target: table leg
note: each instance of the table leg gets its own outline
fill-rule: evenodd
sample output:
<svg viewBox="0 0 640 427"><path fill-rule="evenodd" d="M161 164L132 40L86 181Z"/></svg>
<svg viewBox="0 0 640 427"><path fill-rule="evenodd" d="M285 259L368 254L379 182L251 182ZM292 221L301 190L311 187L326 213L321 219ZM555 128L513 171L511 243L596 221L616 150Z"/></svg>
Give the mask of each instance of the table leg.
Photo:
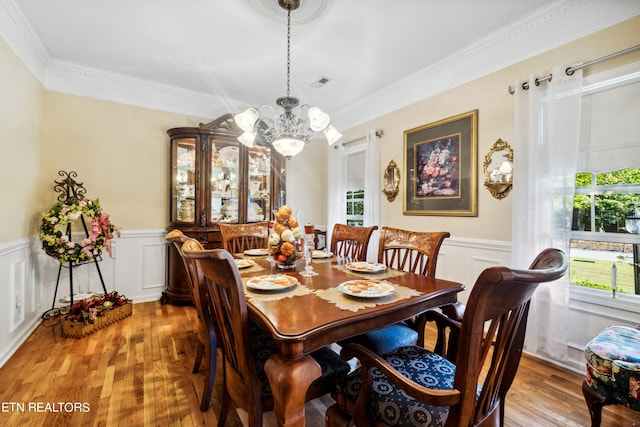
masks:
<svg viewBox="0 0 640 427"><path fill-rule="evenodd" d="M310 384L317 378L321 376L321 368L315 360L309 355L297 360L289 360L284 358L279 354L274 354L265 362L265 371L271 385L274 401L274 410L279 426L298 426L303 427L305 423L305 397Z"/></svg>

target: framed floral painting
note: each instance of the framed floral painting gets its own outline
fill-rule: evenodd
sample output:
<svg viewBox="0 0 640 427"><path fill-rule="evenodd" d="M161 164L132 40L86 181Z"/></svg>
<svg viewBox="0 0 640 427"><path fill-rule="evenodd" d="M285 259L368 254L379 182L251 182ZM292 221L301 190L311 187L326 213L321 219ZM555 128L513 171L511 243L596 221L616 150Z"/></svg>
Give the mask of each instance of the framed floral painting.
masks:
<svg viewBox="0 0 640 427"><path fill-rule="evenodd" d="M404 191L404 215L477 216L477 133L478 111L474 110L469 112L405 131L404 136L405 168L407 172L403 181Z"/></svg>

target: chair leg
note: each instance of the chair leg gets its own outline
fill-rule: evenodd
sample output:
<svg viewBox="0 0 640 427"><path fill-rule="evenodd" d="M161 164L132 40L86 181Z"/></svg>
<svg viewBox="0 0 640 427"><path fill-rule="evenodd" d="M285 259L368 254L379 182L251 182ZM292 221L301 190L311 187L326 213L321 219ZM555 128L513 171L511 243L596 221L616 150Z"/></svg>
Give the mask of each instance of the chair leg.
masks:
<svg viewBox="0 0 640 427"><path fill-rule="evenodd" d="M220 411L218 417L218 422L217 427L223 427L225 424L231 400L230 396L226 388L226 381L223 381L223 385L221 405Z"/></svg>
<svg viewBox="0 0 640 427"><path fill-rule="evenodd" d="M601 423L601 414L603 406L616 403L599 394L592 389L585 380L582 385L582 389L583 393L589 412L591 419L591 427L600 427Z"/></svg>
<svg viewBox="0 0 640 427"><path fill-rule="evenodd" d="M213 389L215 378L217 362L217 352L215 346L207 352L209 356L208 365L208 369L207 374L205 377L205 381L203 393L200 408L201 411L207 411L209 407Z"/></svg>
<svg viewBox="0 0 640 427"><path fill-rule="evenodd" d="M192 373L196 373L199 372L200 365L205 351L205 346L203 342L199 340L196 355L193 368Z"/></svg>
<svg viewBox="0 0 640 427"><path fill-rule="evenodd" d="M351 417L346 414L340 409L338 404L334 404L326 410L325 417L325 427L349 427L354 425Z"/></svg>

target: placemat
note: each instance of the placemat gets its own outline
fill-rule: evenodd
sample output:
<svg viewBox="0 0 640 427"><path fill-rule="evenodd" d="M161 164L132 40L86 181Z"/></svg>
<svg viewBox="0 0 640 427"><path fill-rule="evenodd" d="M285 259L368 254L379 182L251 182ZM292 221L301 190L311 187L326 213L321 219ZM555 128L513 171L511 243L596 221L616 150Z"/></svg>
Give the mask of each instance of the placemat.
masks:
<svg viewBox="0 0 640 427"><path fill-rule="evenodd" d="M245 297L254 302L261 302L276 301L281 299L295 296L304 295L312 293L310 289L300 283L298 283L295 287L282 291L258 291L248 288L246 284L250 277L242 278L244 287Z"/></svg>
<svg viewBox="0 0 640 427"><path fill-rule="evenodd" d="M348 274L361 278L369 279L382 280L399 276L406 274L406 272L399 270L387 269L386 271L379 273L362 273L350 270L343 264L337 264L332 266L334 268L342 271Z"/></svg>
<svg viewBox="0 0 640 427"><path fill-rule="evenodd" d="M395 293L386 297L374 298L362 298L349 296L340 291L337 287L333 288L313 291L316 295L325 300L336 305L341 309L356 312L361 309L372 307L377 305L386 304L406 299L412 296L418 296L423 294L413 289L391 283L395 289Z"/></svg>
<svg viewBox="0 0 640 427"><path fill-rule="evenodd" d="M315 264L326 263L330 262L329 263L336 260L336 257L334 256L329 256L331 257L323 258L312 258L312 265Z"/></svg>
<svg viewBox="0 0 640 427"><path fill-rule="evenodd" d="M244 259L251 259L256 260L261 259L265 259L269 256L267 255L257 255L259 256L253 255L247 255L243 253L237 253L233 254L234 259L235 258Z"/></svg>
<svg viewBox="0 0 640 427"><path fill-rule="evenodd" d="M265 270L265 267L262 266L256 263L250 267L244 268L239 270L241 276L248 273L252 273L259 272Z"/></svg>

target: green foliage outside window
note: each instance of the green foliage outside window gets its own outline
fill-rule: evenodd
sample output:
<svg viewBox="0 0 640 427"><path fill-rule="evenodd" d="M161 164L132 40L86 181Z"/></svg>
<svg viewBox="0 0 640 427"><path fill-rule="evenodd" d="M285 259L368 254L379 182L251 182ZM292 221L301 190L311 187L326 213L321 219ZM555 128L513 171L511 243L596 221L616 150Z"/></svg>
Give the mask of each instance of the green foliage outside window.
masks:
<svg viewBox="0 0 640 427"><path fill-rule="evenodd" d="M591 197L583 194L577 194L574 199L574 211L573 230L617 232L626 233L625 222L625 217L631 210L640 205L640 194L635 193L619 194L614 194L610 191L599 192L594 196L595 212L595 230L591 230ZM596 187L611 186L636 185L640 184L640 168L631 168L618 171L596 174ZM592 174L588 172L581 172L576 174L576 188L592 186Z"/></svg>

